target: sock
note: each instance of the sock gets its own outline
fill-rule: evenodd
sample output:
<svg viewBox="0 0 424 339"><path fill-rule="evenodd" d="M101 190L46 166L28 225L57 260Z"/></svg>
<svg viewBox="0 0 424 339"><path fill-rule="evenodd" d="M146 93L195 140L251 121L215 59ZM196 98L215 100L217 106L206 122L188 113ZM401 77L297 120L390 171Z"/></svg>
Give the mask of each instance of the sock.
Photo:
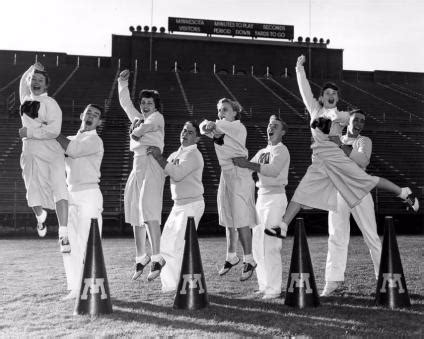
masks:
<svg viewBox="0 0 424 339"><path fill-rule="evenodd" d="M401 193L397 196L404 200L406 199L411 192L412 191L408 188L410 187L405 187L401 188Z"/></svg>
<svg viewBox="0 0 424 339"><path fill-rule="evenodd" d="M138 263L142 263L144 259L147 255L145 252L142 256L136 256L135 258L135 262Z"/></svg>
<svg viewBox="0 0 424 339"><path fill-rule="evenodd" d="M161 260L162 258L161 254L154 254L156 255L152 255L151 258L152 262L160 262L160 258Z"/></svg>
<svg viewBox="0 0 424 339"><path fill-rule="evenodd" d="M59 228L58 235L59 233L59 238L64 237L68 237L68 228L65 226L59 226Z"/></svg>
<svg viewBox="0 0 424 339"><path fill-rule="evenodd" d="M236 262L237 262L238 256L237 258L237 253L235 252L227 252L226 261L227 261L233 264Z"/></svg>
<svg viewBox="0 0 424 339"><path fill-rule="evenodd" d="M46 219L47 215L47 213L43 208L41 215L37 216L39 215L36 215L37 221L40 223L44 223Z"/></svg>
<svg viewBox="0 0 424 339"><path fill-rule="evenodd" d="M247 263L254 264L255 262L253 258L253 255L251 254L247 254L249 255L244 255L243 258L243 262Z"/></svg>

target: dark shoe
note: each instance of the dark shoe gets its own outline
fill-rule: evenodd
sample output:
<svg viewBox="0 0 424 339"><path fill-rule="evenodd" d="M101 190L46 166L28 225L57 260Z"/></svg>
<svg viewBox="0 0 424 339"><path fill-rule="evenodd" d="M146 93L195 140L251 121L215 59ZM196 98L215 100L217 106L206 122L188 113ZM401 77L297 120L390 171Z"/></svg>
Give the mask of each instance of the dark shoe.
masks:
<svg viewBox="0 0 424 339"><path fill-rule="evenodd" d="M153 261L151 265L151 269L148 275L147 279L148 281L152 281L157 278L160 274L163 267L165 266L166 262L162 257L158 262L154 261Z"/></svg>
<svg viewBox="0 0 424 339"><path fill-rule="evenodd" d="M286 237L286 233L288 232L285 232L278 226L274 227L270 228L272 229L265 228L264 231L264 233L270 236L276 237L281 239L285 239Z"/></svg>
<svg viewBox="0 0 424 339"><path fill-rule="evenodd" d="M142 262L140 263L136 263L135 267L135 271L132 277L132 280L137 280L142 274L144 269L148 264L151 260L150 256L146 255L145 257L144 255Z"/></svg>
<svg viewBox="0 0 424 339"><path fill-rule="evenodd" d="M250 263L243 263L243 267L242 272L240 279L240 281L244 281L248 280L252 275L257 265L255 262L253 265Z"/></svg>
<svg viewBox="0 0 424 339"><path fill-rule="evenodd" d="M228 261L225 261L224 265L218 272L220 276L222 276L229 272L233 266L236 266L240 261L240 260L237 256L237 261L233 264Z"/></svg>

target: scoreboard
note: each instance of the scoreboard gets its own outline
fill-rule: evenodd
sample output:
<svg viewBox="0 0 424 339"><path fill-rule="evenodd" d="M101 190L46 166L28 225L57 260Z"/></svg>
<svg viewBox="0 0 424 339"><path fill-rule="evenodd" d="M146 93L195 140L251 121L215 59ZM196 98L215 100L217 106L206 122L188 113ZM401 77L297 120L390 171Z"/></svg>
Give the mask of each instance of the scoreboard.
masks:
<svg viewBox="0 0 424 339"><path fill-rule="evenodd" d="M242 36L256 38L284 39L293 40L294 36L294 26L288 25L241 22L213 20L188 18L168 17L168 32L177 32L198 33L210 35Z"/></svg>

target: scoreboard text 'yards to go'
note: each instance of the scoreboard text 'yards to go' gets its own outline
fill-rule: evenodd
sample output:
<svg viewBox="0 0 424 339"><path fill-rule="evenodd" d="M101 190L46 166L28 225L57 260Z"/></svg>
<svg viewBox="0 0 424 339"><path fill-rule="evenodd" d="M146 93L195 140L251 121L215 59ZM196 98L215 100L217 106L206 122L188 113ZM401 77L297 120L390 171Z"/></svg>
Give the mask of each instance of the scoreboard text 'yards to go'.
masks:
<svg viewBox="0 0 424 339"><path fill-rule="evenodd" d="M288 25L254 23L226 21L199 19L186 18L168 17L168 32L178 32L201 33L211 35L217 35L240 36L261 38L284 39L293 40L294 36L294 26Z"/></svg>

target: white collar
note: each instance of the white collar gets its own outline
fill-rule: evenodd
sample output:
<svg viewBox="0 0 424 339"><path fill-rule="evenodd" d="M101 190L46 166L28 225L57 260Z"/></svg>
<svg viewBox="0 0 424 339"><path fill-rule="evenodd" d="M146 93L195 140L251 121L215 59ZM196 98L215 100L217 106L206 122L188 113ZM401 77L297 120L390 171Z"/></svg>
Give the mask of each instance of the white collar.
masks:
<svg viewBox="0 0 424 339"><path fill-rule="evenodd" d="M194 149L197 149L197 144L195 144L185 147L181 145L179 149L180 152L187 152Z"/></svg>
<svg viewBox="0 0 424 339"><path fill-rule="evenodd" d="M83 132L82 133L79 129L77 135L82 135L80 134L89 135L97 135L97 132L95 128L94 130L92 130Z"/></svg>
<svg viewBox="0 0 424 339"><path fill-rule="evenodd" d="M45 92L41 94L37 96L38 95L32 95L34 94L30 93L30 97L32 100L36 100L38 98L42 97L46 97L48 96L47 92Z"/></svg>

